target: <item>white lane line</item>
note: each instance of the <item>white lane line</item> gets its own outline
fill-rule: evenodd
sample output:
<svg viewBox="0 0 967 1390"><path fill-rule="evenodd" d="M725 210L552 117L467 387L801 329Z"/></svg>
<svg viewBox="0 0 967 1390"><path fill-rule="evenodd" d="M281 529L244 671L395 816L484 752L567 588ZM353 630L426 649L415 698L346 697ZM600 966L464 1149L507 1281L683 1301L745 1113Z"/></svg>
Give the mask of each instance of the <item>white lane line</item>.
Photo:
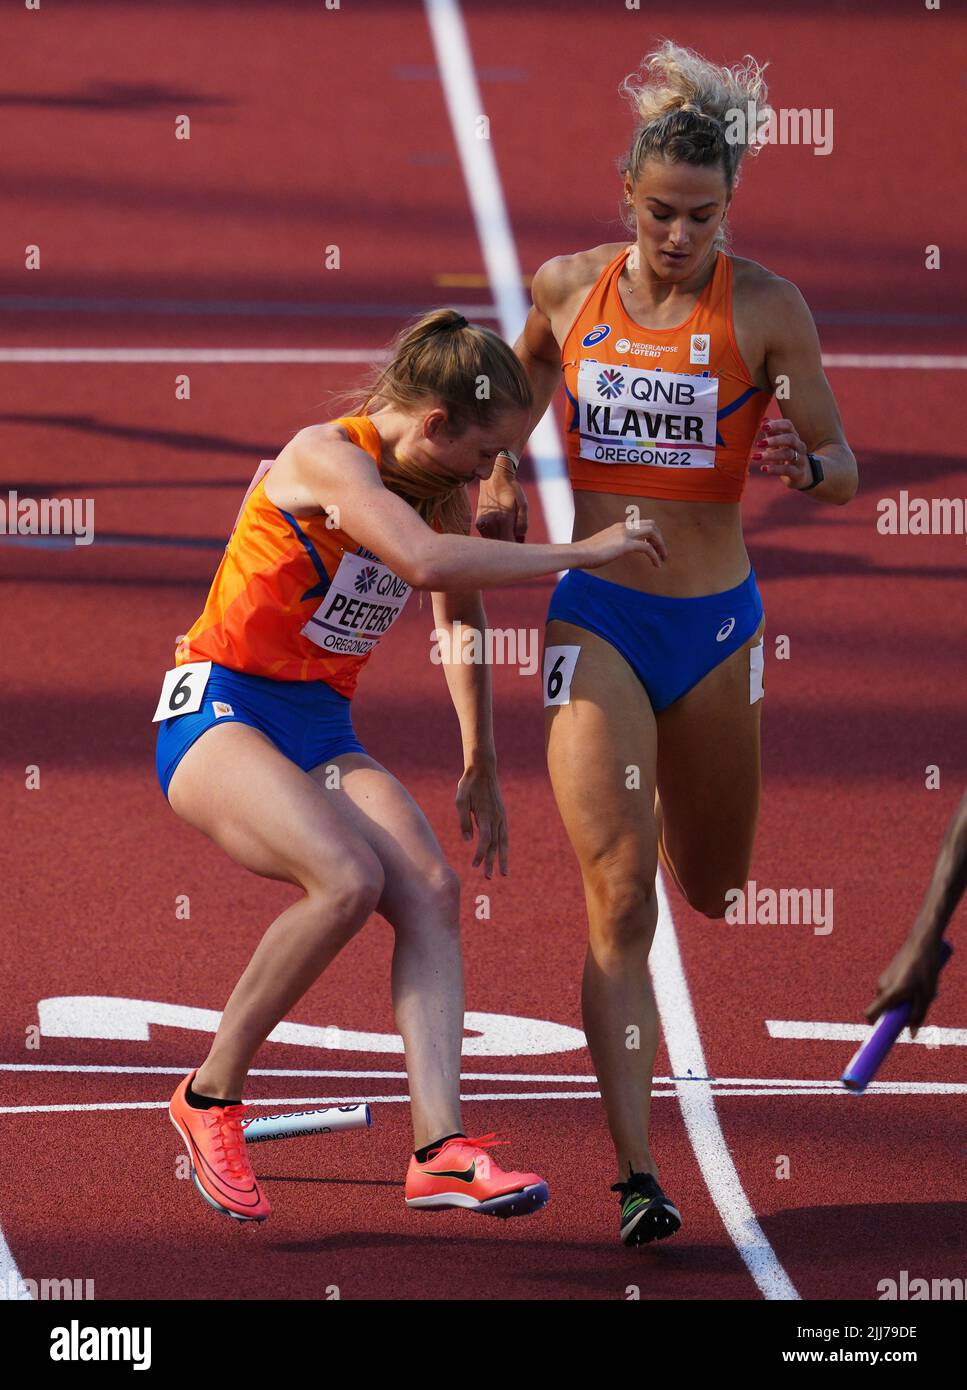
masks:
<svg viewBox="0 0 967 1390"><path fill-rule="evenodd" d="M307 1107L331 1105L405 1103L410 1101L409 1094L391 1095L371 1093L366 1095L276 1097L245 1100L245 1105L251 1107ZM127 1101L38 1105L0 1106L0 1114L35 1114L168 1109L169 1100L133 1102ZM460 1096L461 1101L541 1101L557 1099L570 1099L599 1098L597 1093L583 1090L569 1093L555 1092L471 1093Z"/></svg>
<svg viewBox="0 0 967 1390"><path fill-rule="evenodd" d="M967 368L967 356L935 354L851 354L829 353L822 356L823 367L862 369L962 370Z"/></svg>
<svg viewBox="0 0 967 1390"><path fill-rule="evenodd" d="M0 1071L150 1075L159 1074L184 1076L195 1068L191 1066L137 1066L94 1064L46 1064L0 1063ZM246 1075L254 1077L405 1079L408 1073L404 1070L365 1070L285 1068L252 1068ZM492 1073L472 1071L460 1074L463 1081L503 1081L559 1083L596 1083L597 1079L595 1075L514 1073L504 1072Z"/></svg>
<svg viewBox="0 0 967 1390"><path fill-rule="evenodd" d="M521 270L488 129L488 138L479 138L480 123L487 120L475 74L472 55L458 0L423 0L447 106L487 274L494 294L501 335L514 344L523 327L529 307L521 286ZM573 503L563 463L562 449L552 404L532 434L528 444L551 541L559 544L572 539Z"/></svg>
<svg viewBox="0 0 967 1390"><path fill-rule="evenodd" d="M800 1297L756 1218L728 1148L717 1113L711 1084L701 1082L676 1082L679 1104L694 1152L709 1191L726 1228L747 1268L767 1300L794 1300ZM658 926L650 957L651 972L664 1035L673 1071L680 1076L690 1071L701 1078L707 1075L705 1058L660 870L655 881L658 903Z"/></svg>
<svg viewBox="0 0 967 1390"><path fill-rule="evenodd" d="M128 347L87 348L73 347L22 347L18 348L0 348L0 362L23 363L113 363L148 364L155 363L306 364L366 364L386 357L385 349L375 348L348 349L230 348Z"/></svg>
<svg viewBox="0 0 967 1390"><path fill-rule="evenodd" d="M770 1037L784 1039L813 1040L843 1042L863 1042L871 1035L873 1028L868 1024L859 1024L815 1021L766 1020L766 1027ZM908 1030L904 1029L897 1040L897 1044L911 1044L924 1046L931 1049L943 1046L967 1047L967 1029L943 1027L930 1025L921 1028L916 1038L911 1037Z"/></svg>
<svg viewBox="0 0 967 1390"><path fill-rule="evenodd" d="M811 1084L807 1090L801 1086L711 1086L705 1082L697 1083L718 1097L737 1098L841 1096L853 1100L858 1098L838 1083L830 1082L822 1086ZM167 1109L169 1101L133 1101L0 1106L0 1115L16 1115L151 1110ZM298 1097L277 1097L244 1101L247 1106L272 1107L342 1105L367 1103L376 1107L382 1104L409 1102L411 1096L371 1092L363 1094ZM592 1089L582 1089L577 1091L529 1092L469 1092L461 1095L461 1101L468 1103L479 1101L524 1102L560 1100L600 1100L600 1091ZM967 1083L929 1083L873 1082L863 1095L967 1095ZM652 1099L681 1100L681 1088L652 1090ZM656 1078L656 1086L668 1084Z"/></svg>
<svg viewBox="0 0 967 1390"><path fill-rule="evenodd" d="M839 1083L829 1082L822 1086L812 1085L807 1089L800 1086L707 1086L714 1096L731 1098L813 1097L838 1096L854 1100L858 1098ZM165 1109L169 1101L77 1102L52 1104L0 1106L0 1115L10 1115ZM370 1092L366 1094L301 1097L278 1097L244 1101L247 1106L305 1106L400 1103L409 1102L410 1096ZM594 1089L582 1089L577 1091L469 1092L461 1096L462 1102L497 1101L599 1100L600 1092ZM967 1094L967 1083L873 1082L863 1095L925 1096L932 1095L950 1096ZM681 1089L653 1089L652 1099L680 1100ZM655 1086L667 1086L668 1082L656 1078Z"/></svg>
<svg viewBox="0 0 967 1390"><path fill-rule="evenodd" d="M366 364L384 360L387 354L384 348L284 348L72 347L0 347L0 363L67 364L101 363L128 364L178 363L247 364ZM825 353L822 358L824 367L842 369L882 369L955 370L967 369L967 356L934 354L851 354ZM543 476L550 486L556 477L564 481L563 467L560 463L560 444L553 415L549 412L531 444L539 479ZM468 318L497 317L505 337L511 340L517 336L505 323L502 306L468 306L460 307ZM519 298L526 313L526 302L519 290L512 298Z"/></svg>
<svg viewBox="0 0 967 1390"><path fill-rule="evenodd" d="M686 1076L682 1077L654 1076L653 1085L657 1087L706 1083L718 1094L754 1096L759 1095L805 1095L829 1093L851 1095L836 1078L728 1077ZM17 1073L123 1075L184 1075L193 1069L189 1066L136 1066L132 1065L0 1063L0 1072ZM406 1071L287 1068L252 1068L249 1077L277 1077L287 1079L406 1079ZM597 1078L594 1074L482 1072L462 1072L462 1082L521 1082L566 1085L597 1086ZM967 1094L967 1082L873 1082L865 1094ZM570 1094L581 1096L600 1093L581 1090ZM530 1099L534 1093L521 1092L520 1099ZM662 1095L677 1096L676 1090L665 1090ZM20 1108L31 1112L38 1107L28 1106ZM19 1107L6 1107L7 1114ZM366 1099L380 1099L378 1095Z"/></svg>

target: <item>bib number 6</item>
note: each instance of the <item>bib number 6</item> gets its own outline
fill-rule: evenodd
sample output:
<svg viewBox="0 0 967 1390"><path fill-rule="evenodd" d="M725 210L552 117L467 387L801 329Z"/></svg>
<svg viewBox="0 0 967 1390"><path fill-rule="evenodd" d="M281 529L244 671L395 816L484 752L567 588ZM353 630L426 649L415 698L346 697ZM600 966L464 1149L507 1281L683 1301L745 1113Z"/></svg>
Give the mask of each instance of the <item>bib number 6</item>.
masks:
<svg viewBox="0 0 967 1390"><path fill-rule="evenodd" d="M570 704L570 690L576 664L581 648L576 645L546 646L544 653L543 669L544 707Z"/></svg>
<svg viewBox="0 0 967 1390"><path fill-rule="evenodd" d="M212 667L212 661L190 663L177 667L166 673L159 701L152 722L156 722L183 714L194 713L201 707Z"/></svg>

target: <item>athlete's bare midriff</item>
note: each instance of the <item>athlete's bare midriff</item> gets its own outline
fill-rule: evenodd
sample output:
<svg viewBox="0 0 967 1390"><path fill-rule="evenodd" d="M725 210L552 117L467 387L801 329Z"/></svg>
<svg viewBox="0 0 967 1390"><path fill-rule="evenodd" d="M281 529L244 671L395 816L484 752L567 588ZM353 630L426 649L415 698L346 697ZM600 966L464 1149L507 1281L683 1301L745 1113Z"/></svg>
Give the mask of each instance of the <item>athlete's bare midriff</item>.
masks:
<svg viewBox="0 0 967 1390"><path fill-rule="evenodd" d="M739 504L678 501L583 491L574 491L575 519L573 538L580 541L629 516L628 508L636 508L639 521L652 520L657 524L668 548L668 557L658 570L644 556L629 554L592 572L597 577L655 594L674 597L696 597L729 589L743 582L751 567L743 538Z"/></svg>

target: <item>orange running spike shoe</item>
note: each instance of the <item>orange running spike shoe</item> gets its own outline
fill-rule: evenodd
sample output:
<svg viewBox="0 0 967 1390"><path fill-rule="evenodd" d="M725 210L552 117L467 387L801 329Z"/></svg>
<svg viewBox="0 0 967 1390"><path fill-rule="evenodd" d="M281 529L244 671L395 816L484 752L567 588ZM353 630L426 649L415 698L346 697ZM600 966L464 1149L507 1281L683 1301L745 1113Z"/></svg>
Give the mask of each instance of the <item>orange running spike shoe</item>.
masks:
<svg viewBox="0 0 967 1390"><path fill-rule="evenodd" d="M272 1210L257 1181L246 1153L246 1144L240 1121L249 1109L243 1105L232 1105L201 1110L188 1106L186 1092L196 1073L192 1071L178 1086L169 1105L169 1117L185 1143L192 1165L191 1172L194 1183L204 1200L215 1209L239 1221L264 1221Z"/></svg>
<svg viewBox="0 0 967 1390"><path fill-rule="evenodd" d="M549 1200L548 1186L536 1173L506 1172L497 1166L482 1148L509 1141L497 1140L494 1133L479 1138L461 1137L448 1140L439 1148L430 1151L426 1162L420 1164L414 1155L411 1159L405 1184L405 1200L408 1207L423 1208L461 1207L505 1218L540 1210Z"/></svg>

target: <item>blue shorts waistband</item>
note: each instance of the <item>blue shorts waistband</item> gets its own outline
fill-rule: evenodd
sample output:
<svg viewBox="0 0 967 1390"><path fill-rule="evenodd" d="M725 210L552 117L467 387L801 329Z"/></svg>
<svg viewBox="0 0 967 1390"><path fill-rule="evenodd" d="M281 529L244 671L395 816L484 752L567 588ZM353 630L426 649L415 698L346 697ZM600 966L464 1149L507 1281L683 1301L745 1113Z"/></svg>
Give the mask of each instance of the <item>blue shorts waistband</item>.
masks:
<svg viewBox="0 0 967 1390"><path fill-rule="evenodd" d="M662 595L620 584L584 570L568 570L564 577L568 580L603 587L616 592L612 595L614 600L630 604L634 603L643 607L678 609L703 603L727 605L731 600L740 601L759 592L754 569L750 568L749 573L740 583L726 590L688 597Z"/></svg>

